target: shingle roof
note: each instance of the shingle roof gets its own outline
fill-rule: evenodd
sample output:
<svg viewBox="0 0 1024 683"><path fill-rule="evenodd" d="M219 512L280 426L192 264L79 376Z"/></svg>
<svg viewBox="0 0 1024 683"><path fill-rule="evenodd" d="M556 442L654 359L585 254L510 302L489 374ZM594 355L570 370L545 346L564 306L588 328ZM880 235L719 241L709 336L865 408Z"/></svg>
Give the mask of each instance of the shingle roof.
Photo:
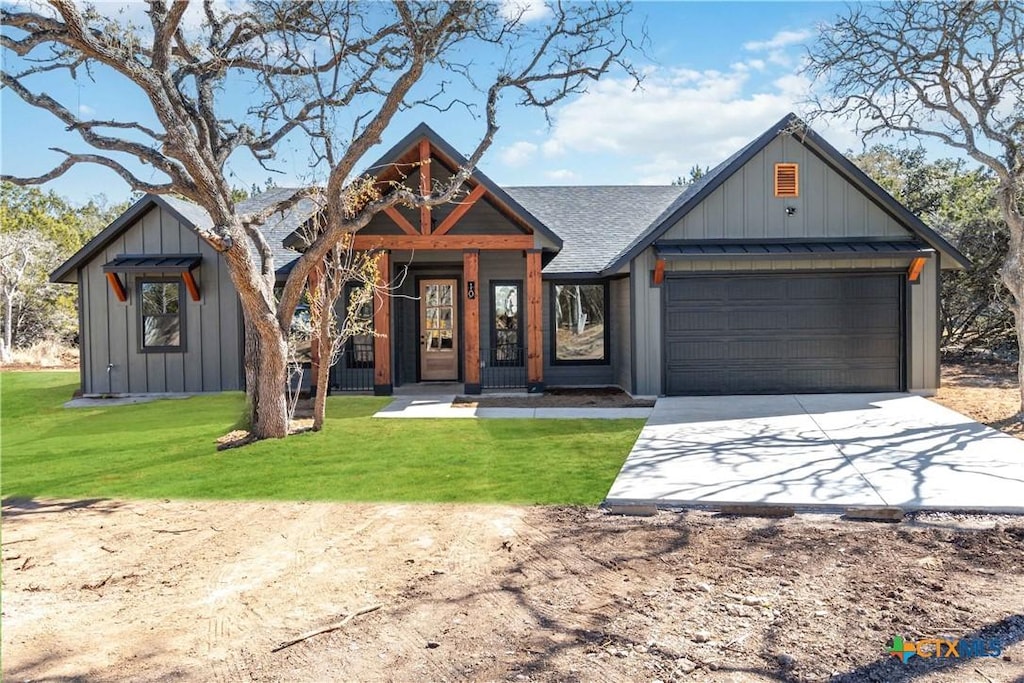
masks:
<svg viewBox="0 0 1024 683"><path fill-rule="evenodd" d="M659 216L664 208L685 189L677 186L637 186L577 186L509 187L505 189L515 200L563 239L563 248L544 269L544 274L599 273Z"/></svg>
<svg viewBox="0 0 1024 683"><path fill-rule="evenodd" d="M286 272L301 254L284 246L285 238L300 228L316 211L316 203L309 199L303 199L284 213L273 213L260 228L271 247L277 272ZM295 192L296 188L273 188L261 194L239 202L235 208L239 214L256 213L285 200Z"/></svg>

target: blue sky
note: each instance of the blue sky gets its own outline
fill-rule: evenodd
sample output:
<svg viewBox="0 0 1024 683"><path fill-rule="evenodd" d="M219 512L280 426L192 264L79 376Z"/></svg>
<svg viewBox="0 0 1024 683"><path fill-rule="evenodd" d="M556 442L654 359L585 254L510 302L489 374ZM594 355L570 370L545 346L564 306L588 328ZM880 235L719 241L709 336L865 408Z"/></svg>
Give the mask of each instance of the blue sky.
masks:
<svg viewBox="0 0 1024 683"><path fill-rule="evenodd" d="M729 3L641 2L634 5L630 24L636 32L645 23L650 41L646 55L635 60L645 73L644 88L635 91L628 80L616 75L593 85L589 92L553 108L550 127L540 112L504 104L501 114L502 130L480 168L502 185L617 184L666 184L695 165L715 165L791 110L799 112L809 84L798 72L805 44L813 38L815 26L843 11L842 3ZM29 175L45 172L62 157L46 149L57 145L80 151L85 148L47 113L30 108L6 90L0 92L0 163L6 173ZM117 79L98 70L95 82L85 79L76 84L64 76L41 76L31 83L89 117L153 120L138 96ZM482 123L459 111L441 114L428 109L398 115L379 146L363 161L368 164L422 120L461 150L470 151L482 131ZM101 193L114 202L127 197L130 188L115 174L101 167L80 167L46 186L79 202ZM281 150L273 179L277 185L293 185L319 177L308 169L305 147L292 139ZM269 174L250 159L237 156L229 162L234 184L245 187L265 181ZM837 121L816 126L837 148L859 150L861 146L848 123ZM100 4L113 12L119 6ZM129 7L128 15L141 9Z"/></svg>

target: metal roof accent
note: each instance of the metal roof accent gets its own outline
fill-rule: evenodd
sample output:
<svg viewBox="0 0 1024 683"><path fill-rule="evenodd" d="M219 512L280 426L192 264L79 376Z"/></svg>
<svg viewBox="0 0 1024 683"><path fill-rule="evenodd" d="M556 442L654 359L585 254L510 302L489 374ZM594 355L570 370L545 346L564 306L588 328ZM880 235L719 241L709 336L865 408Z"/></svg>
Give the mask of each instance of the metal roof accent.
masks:
<svg viewBox="0 0 1024 683"><path fill-rule="evenodd" d="M936 251L922 241L872 241L821 241L709 242L665 242L655 243L655 250L658 258L670 260L701 259L771 259L780 258L789 259L820 258L875 258L891 256L910 256L933 255Z"/></svg>
<svg viewBox="0 0 1024 683"><path fill-rule="evenodd" d="M139 273L143 272L154 273L180 273L190 271L199 265L202 260L201 254L172 254L150 255L131 255L121 254L103 266L103 273Z"/></svg>

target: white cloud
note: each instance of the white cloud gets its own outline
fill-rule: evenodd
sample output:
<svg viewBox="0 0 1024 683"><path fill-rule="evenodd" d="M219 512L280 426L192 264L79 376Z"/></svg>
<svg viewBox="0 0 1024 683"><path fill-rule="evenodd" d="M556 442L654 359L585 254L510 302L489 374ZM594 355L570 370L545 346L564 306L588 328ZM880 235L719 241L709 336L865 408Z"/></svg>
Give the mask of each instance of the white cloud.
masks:
<svg viewBox="0 0 1024 683"><path fill-rule="evenodd" d="M499 12L502 17L507 20L519 20L525 23L542 20L551 15L551 10L544 0L500 0Z"/></svg>
<svg viewBox="0 0 1024 683"><path fill-rule="evenodd" d="M753 71L744 64L736 64L726 71L667 68L649 71L642 89L636 90L628 79L604 79L574 101L553 112L554 124L540 150L550 167L562 169L570 158L582 182L591 182L589 168L616 166L614 177L605 176L604 181L665 184L680 175L685 176L694 164L714 167L807 99L810 86L808 79L795 73L781 70L774 76ZM841 150L859 145L848 123L817 122L814 127ZM514 143L509 149L534 148L534 143ZM548 174L560 174L562 170L551 170Z"/></svg>
<svg viewBox="0 0 1024 683"><path fill-rule="evenodd" d="M579 178L578 174L568 169L552 169L554 170L545 171L544 175L547 179L558 182L566 182L575 181Z"/></svg>
<svg viewBox="0 0 1024 683"><path fill-rule="evenodd" d="M770 39L763 41L750 41L743 44L743 48L749 51L766 51L777 50L799 44L805 42L813 34L808 30L804 29L802 30L783 30L778 32Z"/></svg>
<svg viewBox="0 0 1024 683"><path fill-rule="evenodd" d="M538 145L525 141L518 141L502 149L499 154L499 157L506 166L516 167L524 165L534 158L539 150Z"/></svg>
<svg viewBox="0 0 1024 683"><path fill-rule="evenodd" d="M90 116L95 114L95 109L90 106L86 104L79 104L78 109L79 115L84 116Z"/></svg>

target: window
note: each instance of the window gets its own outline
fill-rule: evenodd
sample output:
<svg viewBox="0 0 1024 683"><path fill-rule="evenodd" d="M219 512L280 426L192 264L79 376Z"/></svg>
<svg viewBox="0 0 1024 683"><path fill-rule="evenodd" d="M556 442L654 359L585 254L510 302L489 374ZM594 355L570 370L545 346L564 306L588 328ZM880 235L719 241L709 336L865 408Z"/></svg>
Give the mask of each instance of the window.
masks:
<svg viewBox="0 0 1024 683"><path fill-rule="evenodd" d="M140 348L142 352L177 352L184 351L184 319L182 313L184 307L183 288L179 279L172 280L140 279L139 284L140 340Z"/></svg>
<svg viewBox="0 0 1024 683"><path fill-rule="evenodd" d="M523 366L523 357L521 299L522 285L521 281L491 281L491 312L492 316L491 339L491 364L498 366Z"/></svg>
<svg viewBox="0 0 1024 683"><path fill-rule="evenodd" d="M604 363L608 361L608 348L609 330L606 324L608 307L608 288L606 283L554 283L552 291L552 352L552 362L573 364Z"/></svg>
<svg viewBox="0 0 1024 683"><path fill-rule="evenodd" d="M780 198L799 197L798 182L798 164L794 163L777 163L775 166L775 197Z"/></svg>
<svg viewBox="0 0 1024 683"><path fill-rule="evenodd" d="M374 368L374 337L372 333L373 325L374 304L373 299L360 303L353 301L354 296L360 292L362 286L354 283L346 285L345 309L362 332L351 337L346 343L345 355L347 368ZM358 306L352 311L353 304Z"/></svg>

